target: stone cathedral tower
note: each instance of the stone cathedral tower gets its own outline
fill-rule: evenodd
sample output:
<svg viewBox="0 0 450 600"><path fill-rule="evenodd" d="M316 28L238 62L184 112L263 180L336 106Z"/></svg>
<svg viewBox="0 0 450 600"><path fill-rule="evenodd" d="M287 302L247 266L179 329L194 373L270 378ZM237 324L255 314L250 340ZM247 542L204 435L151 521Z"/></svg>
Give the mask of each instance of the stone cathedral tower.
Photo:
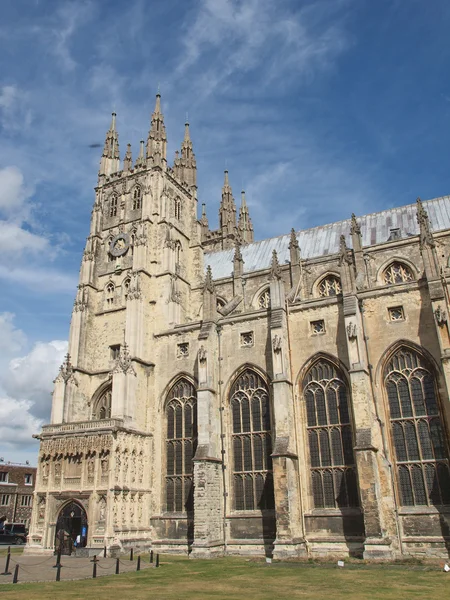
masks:
<svg viewBox="0 0 450 600"><path fill-rule="evenodd" d="M447 556L450 539L450 476L448 443L450 367L449 296L450 264L450 197L444 197L356 218L256 242L244 191L238 211L226 170L220 204L218 229L210 230L205 205L198 220L196 162L188 124L171 168L167 161L167 137L158 93L146 143L142 141L134 164L129 144L121 164L115 113L106 138L71 323L68 354L55 381L51 420L41 431L37 482L28 551L53 552L56 546L70 553L73 539L80 533L89 547L107 547L111 553L134 547L190 552L193 557L230 553L284 556L343 555L389 558L411 553Z"/></svg>

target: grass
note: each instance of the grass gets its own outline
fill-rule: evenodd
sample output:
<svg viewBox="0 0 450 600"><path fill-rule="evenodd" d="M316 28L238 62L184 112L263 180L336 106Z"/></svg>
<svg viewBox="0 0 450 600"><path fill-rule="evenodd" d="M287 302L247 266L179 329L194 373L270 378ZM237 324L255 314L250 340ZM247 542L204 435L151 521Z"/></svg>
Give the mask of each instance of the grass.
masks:
<svg viewBox="0 0 450 600"><path fill-rule="evenodd" d="M343 568L338 568L333 564L278 562L267 565L264 561L230 557L212 560L190 560L186 558L163 556L160 568L73 582L8 585L0 585L1 600L12 598L16 600L54 599L56 594L65 600L85 599L106 600L128 597L138 600L151 598L157 600L223 600L256 598L260 600L299 599L321 600L331 596L333 600L379 600L419 599L432 598L436 600L449 598L450 574L438 569L438 564L433 567L413 566L407 564L389 565L358 565L350 563Z"/></svg>

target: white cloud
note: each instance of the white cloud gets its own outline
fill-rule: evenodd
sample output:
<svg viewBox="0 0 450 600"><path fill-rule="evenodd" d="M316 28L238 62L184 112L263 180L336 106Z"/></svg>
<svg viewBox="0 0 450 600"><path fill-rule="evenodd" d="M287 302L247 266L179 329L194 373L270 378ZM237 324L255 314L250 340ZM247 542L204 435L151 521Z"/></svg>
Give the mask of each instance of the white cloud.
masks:
<svg viewBox="0 0 450 600"><path fill-rule="evenodd" d="M25 202L32 194L32 190L26 187L23 175L19 168L12 166L8 166L0 170L0 210L9 217L15 218L19 217L22 221Z"/></svg>
<svg viewBox="0 0 450 600"><path fill-rule="evenodd" d="M67 351L67 341L36 342L28 353L24 353L27 343L26 335L14 326L14 315L10 313L0 313L0 454L7 460L18 460L17 452L32 453L26 456L30 459L37 450L31 436L39 431L44 422L48 422L51 408L51 394L55 377Z"/></svg>

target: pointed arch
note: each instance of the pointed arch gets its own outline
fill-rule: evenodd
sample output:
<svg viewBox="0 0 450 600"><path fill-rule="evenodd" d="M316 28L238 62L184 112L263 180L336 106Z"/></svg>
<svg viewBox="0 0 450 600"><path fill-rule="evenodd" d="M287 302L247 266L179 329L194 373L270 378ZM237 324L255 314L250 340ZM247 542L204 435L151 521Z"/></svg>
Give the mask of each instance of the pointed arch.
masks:
<svg viewBox="0 0 450 600"><path fill-rule="evenodd" d="M380 285L394 285L400 283L405 283L417 280L418 276L417 267L409 260L402 257L391 258L383 262L383 263L378 270L377 276L377 280Z"/></svg>
<svg viewBox="0 0 450 600"><path fill-rule="evenodd" d="M192 378L181 375L176 378L170 386L165 395L164 406L166 425L166 475L165 480L166 496L165 507L167 512L177 513L182 512L189 512L193 510L193 459L197 445L197 396L195 384Z"/></svg>
<svg viewBox="0 0 450 600"><path fill-rule="evenodd" d="M91 420L102 420L111 418L112 400L112 382L109 380L99 386L99 387L93 395L91 401L92 413Z"/></svg>
<svg viewBox="0 0 450 600"><path fill-rule="evenodd" d="M338 360L333 357L321 353L312 357L306 366L302 369L301 386L301 396L305 405L306 421L306 433L308 441L312 494L315 508L339 508L359 506L359 499L355 460L353 450L353 429L351 412L350 393L347 377Z"/></svg>
<svg viewBox="0 0 450 600"><path fill-rule="evenodd" d="M109 206L109 216L110 218L115 217L117 216L118 206L118 195L115 191L110 197Z"/></svg>
<svg viewBox="0 0 450 600"><path fill-rule="evenodd" d="M397 342L386 354L383 362L382 379L387 412L389 416L391 443L395 466L396 480L401 506L409 506L450 505L450 470L448 438L443 418L437 382L437 371L422 349L415 344Z"/></svg>
<svg viewBox="0 0 450 600"><path fill-rule="evenodd" d="M260 370L249 365L244 365L233 376L229 387L228 398L231 415L231 422L233 457L233 477L234 509L240 511L274 509L274 492L271 455L272 451L272 423L271 406L268 383L267 379Z"/></svg>
<svg viewBox="0 0 450 600"><path fill-rule="evenodd" d="M124 280L122 284L122 291L123 301L125 304L128 297L129 290L131 282L131 279L128 275Z"/></svg>
<svg viewBox="0 0 450 600"><path fill-rule="evenodd" d="M313 296L318 297L335 297L342 294L342 286L339 273L329 272L324 275L320 276L313 285Z"/></svg>
<svg viewBox="0 0 450 600"><path fill-rule="evenodd" d="M105 284L104 291L104 295L105 307L108 308L113 308L113 307L115 303L115 286L114 281L110 280Z"/></svg>
<svg viewBox="0 0 450 600"><path fill-rule="evenodd" d="M132 210L137 210L141 209L142 199L142 187L138 184L136 184L133 189L132 192Z"/></svg>

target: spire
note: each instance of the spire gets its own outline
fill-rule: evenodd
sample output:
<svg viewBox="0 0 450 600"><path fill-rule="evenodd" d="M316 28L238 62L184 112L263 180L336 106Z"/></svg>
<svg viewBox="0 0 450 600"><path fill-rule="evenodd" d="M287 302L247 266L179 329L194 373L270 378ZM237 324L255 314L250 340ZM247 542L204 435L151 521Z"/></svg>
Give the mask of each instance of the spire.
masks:
<svg viewBox="0 0 450 600"><path fill-rule="evenodd" d="M300 249L295 230L292 227L290 235L290 241L288 247L290 251L290 261L293 266L299 264L300 258Z"/></svg>
<svg viewBox="0 0 450 600"><path fill-rule="evenodd" d="M152 115L150 128L147 140L147 145L146 158L150 160L150 165L159 165L166 160L167 140L163 115L161 111L161 96L158 90L156 97L155 108Z"/></svg>
<svg viewBox="0 0 450 600"><path fill-rule="evenodd" d="M193 149L193 145L190 136L189 124L186 120L185 127L184 139L181 146L181 157L176 156L175 164L178 168L178 176L183 183L187 183L191 187L196 185L196 158Z"/></svg>
<svg viewBox="0 0 450 600"><path fill-rule="evenodd" d="M136 167L139 166L143 166L145 163L144 148L144 144L145 144L144 140L140 140L140 146L139 153L138 157L136 161Z"/></svg>
<svg viewBox="0 0 450 600"><path fill-rule="evenodd" d="M224 184L222 190L222 198L219 210L219 216L220 228L222 231L222 235L225 236L236 233L236 207L228 177L228 170L225 170L224 175Z"/></svg>
<svg viewBox="0 0 450 600"><path fill-rule="evenodd" d="M202 203L202 215L200 221L202 227L209 228L209 225L206 213L206 204L204 203Z"/></svg>
<svg viewBox="0 0 450 600"><path fill-rule="evenodd" d="M242 242L244 244L253 242L254 240L253 227L246 202L245 193L242 189L241 196L241 205L239 213L238 228Z"/></svg>
<svg viewBox="0 0 450 600"><path fill-rule="evenodd" d="M107 132L101 161L99 174L108 176L119 171L120 169L120 160L119 147L118 134L116 130L116 113L113 111L110 128Z"/></svg>
<svg viewBox="0 0 450 600"><path fill-rule="evenodd" d="M130 171L132 168L132 156L131 145L129 142L127 145L127 150L124 159L123 170L126 171Z"/></svg>

